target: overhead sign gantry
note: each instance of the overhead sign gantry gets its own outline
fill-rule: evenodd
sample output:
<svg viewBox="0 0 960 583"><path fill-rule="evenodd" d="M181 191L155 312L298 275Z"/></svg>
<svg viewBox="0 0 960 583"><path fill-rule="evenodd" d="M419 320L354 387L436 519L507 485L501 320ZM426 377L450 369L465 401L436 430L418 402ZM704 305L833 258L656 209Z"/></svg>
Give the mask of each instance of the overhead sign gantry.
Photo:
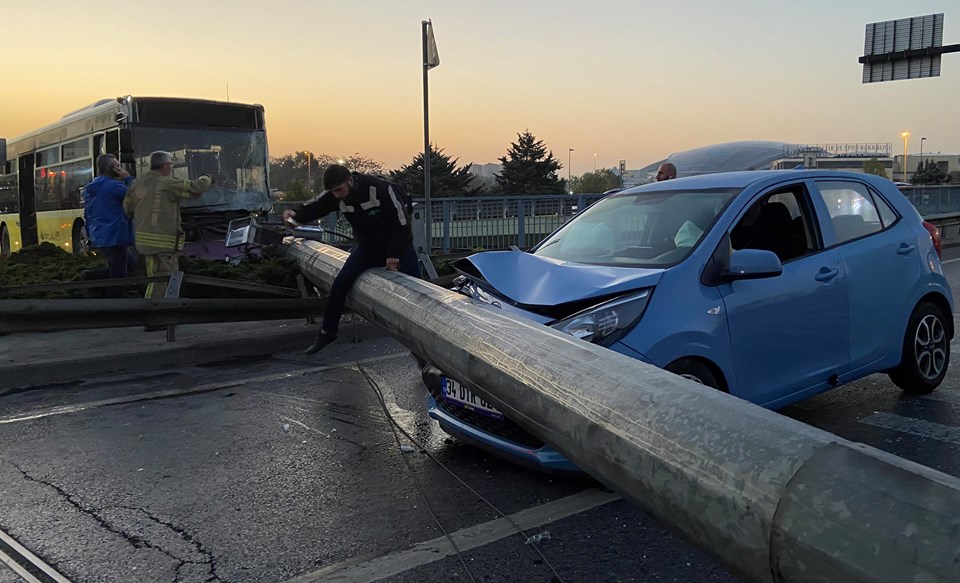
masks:
<svg viewBox="0 0 960 583"><path fill-rule="evenodd" d="M960 51L960 44L942 46L944 13L866 24L864 55L858 59L863 65L862 83L868 83L934 77L940 76L941 54Z"/></svg>

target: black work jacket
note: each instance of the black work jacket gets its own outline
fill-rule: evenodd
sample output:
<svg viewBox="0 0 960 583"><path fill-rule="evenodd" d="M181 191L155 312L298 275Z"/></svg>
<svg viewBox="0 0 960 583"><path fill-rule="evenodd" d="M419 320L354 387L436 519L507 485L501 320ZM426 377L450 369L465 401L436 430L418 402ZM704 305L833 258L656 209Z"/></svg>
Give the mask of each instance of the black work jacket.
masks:
<svg viewBox="0 0 960 583"><path fill-rule="evenodd" d="M365 248L382 254L386 257L400 258L412 242L412 232L410 224L410 216L403 196L397 193L390 182L375 176L353 173L354 186L343 200L338 200L330 191L325 191L317 198L295 209L297 222L307 223L337 211L341 212L352 227L356 244Z"/></svg>

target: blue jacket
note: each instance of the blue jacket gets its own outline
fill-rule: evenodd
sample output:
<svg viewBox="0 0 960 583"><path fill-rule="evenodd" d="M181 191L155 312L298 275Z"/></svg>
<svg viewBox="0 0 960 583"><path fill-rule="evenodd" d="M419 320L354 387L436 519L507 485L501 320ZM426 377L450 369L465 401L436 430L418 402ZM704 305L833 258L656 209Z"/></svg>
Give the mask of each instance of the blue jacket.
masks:
<svg viewBox="0 0 960 583"><path fill-rule="evenodd" d="M92 247L97 248L116 246L130 246L134 244L134 229L132 221L123 212L123 202L127 189L133 178L129 177L122 181L112 177L100 176L84 187L84 214L89 239Z"/></svg>

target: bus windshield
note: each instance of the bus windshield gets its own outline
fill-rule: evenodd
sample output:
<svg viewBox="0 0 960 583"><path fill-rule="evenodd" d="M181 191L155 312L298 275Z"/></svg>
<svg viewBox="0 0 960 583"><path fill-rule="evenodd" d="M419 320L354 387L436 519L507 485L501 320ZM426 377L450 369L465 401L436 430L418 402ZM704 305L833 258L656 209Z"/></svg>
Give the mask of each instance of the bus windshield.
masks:
<svg viewBox="0 0 960 583"><path fill-rule="evenodd" d="M134 127L134 138L137 175L144 175L149 169L149 157L151 152L161 150L170 152L174 157L173 177L194 180L205 174L219 175L218 184L198 198L184 201L181 207L188 213L192 210L223 211L259 209L265 211L271 209L267 179L267 149L265 132L258 130L221 130L201 128L178 128Z"/></svg>

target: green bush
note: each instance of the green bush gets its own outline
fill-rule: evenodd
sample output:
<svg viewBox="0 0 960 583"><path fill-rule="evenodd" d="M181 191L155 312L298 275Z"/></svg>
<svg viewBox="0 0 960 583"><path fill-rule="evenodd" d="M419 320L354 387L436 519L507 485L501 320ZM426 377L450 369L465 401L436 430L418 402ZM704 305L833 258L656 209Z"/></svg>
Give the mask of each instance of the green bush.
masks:
<svg viewBox="0 0 960 583"><path fill-rule="evenodd" d="M51 243L42 243L14 253L7 259L0 259L0 288L38 284L61 283L80 281L84 271L100 268L106 264L105 258L94 254L86 256L72 254ZM246 258L238 264L229 264L223 261L181 257L179 262L181 270L187 274L285 287L296 289L297 266L294 261L283 257ZM200 298L275 298L280 296L222 288L186 284L181 291L183 297ZM103 297L102 288L89 289L67 289L38 293L12 295L0 291L0 297L35 298L74 298ZM124 293L126 297L142 297L145 290L145 285L127 288ZM131 277L144 276L143 261Z"/></svg>

